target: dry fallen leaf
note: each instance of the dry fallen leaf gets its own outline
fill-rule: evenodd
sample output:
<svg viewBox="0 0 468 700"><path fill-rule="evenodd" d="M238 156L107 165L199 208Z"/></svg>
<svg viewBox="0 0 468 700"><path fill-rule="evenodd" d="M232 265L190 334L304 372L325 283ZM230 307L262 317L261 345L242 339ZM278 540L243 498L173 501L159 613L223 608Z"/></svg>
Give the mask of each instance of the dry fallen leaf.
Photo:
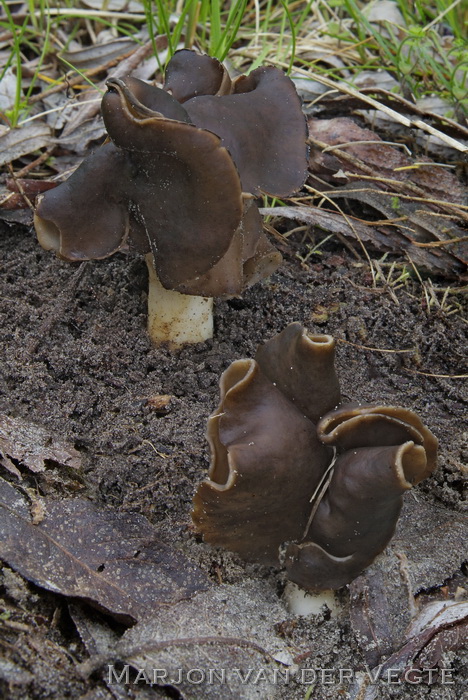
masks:
<svg viewBox="0 0 468 700"><path fill-rule="evenodd" d="M185 700L239 700L263 700L275 697L283 687L280 681L274 683L274 672L280 673L294 662L285 640L276 635L274 626L285 619L285 611L273 589L266 586L264 581L250 581L239 585L222 585L197 595L190 601L183 601L172 607L159 610L157 615L144 620L125 633L117 649L119 660L139 670L144 668L149 678L154 679L153 669L163 670L154 683L175 687ZM210 669L218 672L210 681Z"/></svg>
<svg viewBox="0 0 468 700"><path fill-rule="evenodd" d="M309 118L309 130L311 147L310 168L312 176L309 182L314 185L317 196L323 195L328 207L338 200L337 210L344 212L341 234L372 244L376 249L407 255L416 266L428 272L455 278L465 272L468 255L468 241L465 224L468 219L466 191L453 172L423 156L417 158L411 157L397 145L385 142L374 132L359 126L349 118L319 119ZM304 221L307 213L301 211L297 219ZM359 230L356 220L365 228Z"/></svg>
<svg viewBox="0 0 468 700"><path fill-rule="evenodd" d="M26 178L7 178L6 183L6 188L0 188L0 209L15 210L28 207L30 202L33 202L36 196L41 193L55 187L56 183L48 181Z"/></svg>
<svg viewBox="0 0 468 700"><path fill-rule="evenodd" d="M465 231L455 223L456 211L448 212L435 211L421 202L409 201L400 196L392 196L379 190L374 184L358 180L350 184L338 187L326 195L332 200L346 200L348 212L351 203L357 202L364 206L366 213L373 210L379 214L380 221L372 223L372 212L369 223L377 231L384 234L394 253L406 251L414 263L433 273L441 273L448 277L452 277L465 271L468 258L468 239Z"/></svg>
<svg viewBox="0 0 468 700"><path fill-rule="evenodd" d="M422 492L417 493L418 501L407 499L402 509L395 535L390 546L396 553L404 553L408 561L412 591L415 596L420 591L440 586L457 571L461 568L467 557L466 547L467 539L468 515L445 507L429 500Z"/></svg>
<svg viewBox="0 0 468 700"><path fill-rule="evenodd" d="M375 0L366 5L363 13L371 23L382 24L383 26L383 31L388 33L387 23L395 25L400 28L405 26L405 20L396 3L392 0Z"/></svg>
<svg viewBox="0 0 468 700"><path fill-rule="evenodd" d="M64 59L70 64L77 67L81 70L85 70L98 67L111 60L122 56L134 48L137 43L137 37L133 38L121 38L84 47L69 51L64 51L59 56Z"/></svg>
<svg viewBox="0 0 468 700"><path fill-rule="evenodd" d="M351 605L350 610L351 627L368 665L374 667L403 646L409 638L423 632L430 622L429 611L436 608L427 608L426 618L419 616L407 630L417 608L416 595L422 591L438 588L456 572L460 570L466 555L466 539L467 517L462 513L458 513L428 502L422 494L418 494L418 502L408 499L403 508L395 536L390 545L363 574L350 584Z"/></svg>
<svg viewBox="0 0 468 700"><path fill-rule="evenodd" d="M159 540L157 531L144 517L134 513L121 513L101 508L84 499L71 499L59 501L43 499L45 515L38 525L32 524L29 503L22 493L6 481L0 479L0 557L24 577L38 585L61 595L83 599L127 624L147 617L156 609L174 603L208 587L207 577L182 554Z"/></svg>
<svg viewBox="0 0 468 700"><path fill-rule="evenodd" d="M373 668L403 643L405 630L411 618L414 607L414 597L405 582L396 556L388 552L384 556L377 559L374 565L350 584L350 618L352 631L368 665Z"/></svg>
<svg viewBox="0 0 468 700"><path fill-rule="evenodd" d="M1 82L0 101L0 109L4 114L7 110L11 109L15 102L17 86L17 78L13 66L5 67L4 60L1 63L3 69Z"/></svg>
<svg viewBox="0 0 468 700"><path fill-rule="evenodd" d="M76 153L81 156L88 154L89 144L93 141L100 141L106 134L101 117L99 116L81 121L86 115L88 106L84 106L83 111L76 113L76 119L74 117L67 126L67 133L64 132L61 136L52 141L61 145L60 146ZM89 111L92 111L93 105L89 105ZM79 165L78 158L75 165ZM99 105L97 102L97 111L98 111Z"/></svg>
<svg viewBox="0 0 468 700"><path fill-rule="evenodd" d="M412 669L434 669L441 663L443 652L460 649L465 646L468 640L468 602L443 601L437 601L424 607L412 624L408 631L406 644L398 651L388 658L382 668L383 674L388 669L397 669L402 676Z"/></svg>
<svg viewBox="0 0 468 700"><path fill-rule="evenodd" d="M467 194L465 189L451 170L440 166L425 156L409 157L402 148L385 142L375 132L361 127L349 118L319 119L311 118L309 122L309 132L313 139L326 144L329 148L322 151L314 146L311 156L311 168L313 173L317 169L330 180L336 172L343 168L348 171L359 175L364 172L359 166L363 164L366 170L371 169L376 181L380 178L382 182L376 182L384 189L388 189L391 181L394 185L401 183L408 186L408 192L420 189L419 195L434 199L461 204L467 204ZM344 160L341 150L354 159Z"/></svg>
<svg viewBox="0 0 468 700"><path fill-rule="evenodd" d="M81 466L81 455L74 447L52 437L48 431L41 427L23 419L15 418L0 414L0 463L19 477L20 473L12 459L33 472L43 472L47 462L52 462L78 470ZM14 470L10 469L13 464Z"/></svg>
<svg viewBox="0 0 468 700"><path fill-rule="evenodd" d="M43 147L50 145L51 139L51 133L50 128L44 121L36 120L18 128L12 129L7 129L0 134L0 166L4 165L20 157L31 153Z"/></svg>
<svg viewBox="0 0 468 700"><path fill-rule="evenodd" d="M467 266L449 252L442 249L419 247L411 244L402 232L389 224L378 225L364 222L351 215L345 215L319 207L298 205L267 208L261 208L260 213L265 216L276 216L313 225L327 232L340 234L346 237L356 240L366 246L382 252L401 252L407 250L413 263L419 268L452 278L456 278L464 272ZM352 198L354 193L341 190L339 196ZM366 191L370 190L366 184Z"/></svg>

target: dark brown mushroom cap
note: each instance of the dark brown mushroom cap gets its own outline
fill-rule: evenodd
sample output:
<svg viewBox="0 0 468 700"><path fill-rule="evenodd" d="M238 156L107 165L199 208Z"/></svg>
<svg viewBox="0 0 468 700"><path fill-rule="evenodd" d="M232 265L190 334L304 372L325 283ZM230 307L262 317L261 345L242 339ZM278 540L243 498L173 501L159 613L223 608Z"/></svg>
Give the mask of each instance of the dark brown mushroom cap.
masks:
<svg viewBox="0 0 468 700"><path fill-rule="evenodd" d="M195 295L234 295L275 270L282 258L263 233L256 204L247 203L235 162L215 130L194 125L189 114L174 95L193 106L201 91L208 92L207 99L234 99L233 103L221 103L233 111L229 122L220 125L220 135L226 125L232 136L222 136L237 156L249 189L257 193L263 188L276 194L287 193L301 185L305 175L296 161L293 167L282 158L300 152L306 165L305 122L293 84L277 69L259 69L232 84L224 67L214 59L186 50L174 55L168 71L165 91L134 78L110 79L102 104L103 116L112 144L107 144L85 161L70 179L38 200L35 222L40 244L69 260L103 258L128 245L143 253L152 252L157 273L164 287ZM285 141L286 132L294 132L298 123L302 148ZM256 133L241 133L245 107L251 127L256 119ZM263 181L256 176L265 165L273 169ZM268 187L281 172L281 185ZM260 148L253 158L249 150L256 143ZM279 113L270 125L267 118L275 110ZM224 119L224 106L215 119ZM248 174L248 163L256 161Z"/></svg>
<svg viewBox="0 0 468 700"><path fill-rule="evenodd" d="M263 231L263 224L261 216L255 203L251 201L251 204L245 215L241 224L242 233L244 242L243 247L243 279L244 287L248 287L269 276L277 269L282 260L282 254L272 245ZM252 230L257 231L257 236L252 236Z"/></svg>
<svg viewBox="0 0 468 700"><path fill-rule="evenodd" d="M335 342L333 336L309 334L300 323L293 323L257 350L256 359L264 373L296 407L314 423L326 413L337 406L340 400L340 389L334 366L335 352Z"/></svg>
<svg viewBox="0 0 468 700"><path fill-rule="evenodd" d="M184 106L193 123L220 136L223 144L229 151L239 170L244 191L257 195L263 192L278 196L287 196L300 189L306 178L308 165L306 144L307 128L300 101L292 81L281 71L273 67L263 67L255 70L248 76L243 76L235 80L232 87L234 94L219 96L197 96L185 102Z"/></svg>
<svg viewBox="0 0 468 700"><path fill-rule="evenodd" d="M170 92L176 100L182 103L198 95L214 95L229 94L231 87L231 82L228 72L218 60L205 54L199 54L193 50L184 49L176 51L166 67L164 89Z"/></svg>
<svg viewBox="0 0 468 700"><path fill-rule="evenodd" d="M163 285L170 289L184 288L185 293L201 294L199 278L208 272L228 250L243 218L243 199L237 170L229 154L216 135L183 121L162 117L153 108L170 109L174 115L183 109L170 95L134 79L120 80L113 79L103 102L104 120L114 144L106 144L87 159L67 181L41 198L37 206L36 226L40 243L69 261L107 257L129 242L143 252L153 251L156 270ZM141 100L151 103L151 108Z"/></svg>
<svg viewBox="0 0 468 700"><path fill-rule="evenodd" d="M337 459L331 483L325 495L319 504L303 543L290 545L287 550L285 562L290 579L309 590L341 587L359 575L387 545L393 535L403 502L402 495L427 470L425 449L409 440L402 445L364 448L347 451Z"/></svg>
<svg viewBox="0 0 468 700"><path fill-rule="evenodd" d="M115 106L119 110L120 92L124 93L127 108L138 118L161 116L170 119L190 123L190 119L186 111L174 97L166 91L132 77L128 76L123 79L109 78L106 83L107 91L102 100L102 109L105 120L107 114L109 120L109 114Z"/></svg>
<svg viewBox="0 0 468 700"><path fill-rule="evenodd" d="M232 364L221 378L221 404L209 420L208 434L212 455L209 477L198 489L195 499L194 523L208 541L238 552L246 558L271 563L279 560L279 547L286 544L285 563L290 579L309 590L341 587L361 573L384 548L393 535L402 504L402 494L430 474L436 466L437 439L413 412L405 408L352 404L339 406L325 414L316 427L311 419L322 414L327 402L339 400L339 388L333 366L334 340L329 336L309 336L300 324L294 323L261 347L255 360L241 360ZM323 451L325 446L334 447L335 457Z"/></svg>
<svg viewBox="0 0 468 700"><path fill-rule="evenodd" d="M412 483L417 483L431 474L436 469L438 440L413 411L402 407L374 405L344 404L323 417L317 426L317 430L320 440L326 444L335 446L341 451L353 449L357 447L364 447L398 445L410 440L416 444L424 447L426 454L426 469L422 472L418 472L418 480Z"/></svg>
<svg viewBox="0 0 468 700"><path fill-rule="evenodd" d="M182 287L186 293L200 294L196 278L207 273L226 252L241 221L243 213L243 202L238 173L232 159L215 134L187 123L149 114L145 106L141 110L125 81L113 80L109 91L103 100L103 116L108 133L115 144L126 153L135 175L127 185L129 200L137 210L140 221L144 224L154 257L157 274L165 288L178 290ZM189 279L194 281L187 290Z"/></svg>
<svg viewBox="0 0 468 700"><path fill-rule="evenodd" d="M363 569L371 563L372 559L368 559L360 553L343 557L335 557L313 542L308 542L303 544L290 544L286 552L284 562L289 579L306 590L314 592L339 589L357 577Z"/></svg>
<svg viewBox="0 0 468 700"><path fill-rule="evenodd" d="M103 146L86 159L66 181L57 187L38 197L34 221L39 241L43 248L55 251L62 259L73 261L105 258L119 250L127 241L129 233L129 215L125 185L131 175L131 166L125 155L111 143Z"/></svg>
<svg viewBox="0 0 468 700"><path fill-rule="evenodd" d="M246 287L273 273L281 263L282 257L278 250L269 242L263 230L262 220L256 204L252 199L244 200L244 215L231 241L229 248L220 260L205 275L200 275L195 279L188 280L178 287L178 292L194 294L194 289L199 296L216 297L240 295Z"/></svg>
<svg viewBox="0 0 468 700"><path fill-rule="evenodd" d="M318 443L314 427L281 393L262 373L254 360L240 360L231 364L221 377L221 403L209 419L207 436L212 450L212 459L208 477L199 487L194 499L193 521L208 542L231 549L245 558L278 565L278 548L285 540L301 538L307 523L310 506L309 500L320 479L332 453Z"/></svg>
<svg viewBox="0 0 468 700"><path fill-rule="evenodd" d="M376 553L382 550L393 533L402 504L402 494L411 488L414 476L424 473L426 466L426 457L424 448L409 441L400 445L376 447L367 447L350 450L340 455L336 461L330 486L319 505L305 539L315 542L335 556L343 557L363 549Z"/></svg>

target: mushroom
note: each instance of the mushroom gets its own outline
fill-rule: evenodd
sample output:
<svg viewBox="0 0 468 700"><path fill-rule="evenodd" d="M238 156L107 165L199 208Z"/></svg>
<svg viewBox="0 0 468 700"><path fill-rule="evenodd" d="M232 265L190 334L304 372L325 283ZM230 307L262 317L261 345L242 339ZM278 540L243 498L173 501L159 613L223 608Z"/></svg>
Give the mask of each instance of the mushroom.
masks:
<svg viewBox="0 0 468 700"><path fill-rule="evenodd" d="M232 84L229 74L221 62L216 59L204 54L199 54L192 50L184 49L175 52L166 68L165 76L164 89L174 96L178 102L183 103L190 99L199 95L224 95L230 93Z"/></svg>
<svg viewBox="0 0 468 700"><path fill-rule="evenodd" d="M281 262L281 254L268 242L254 198L261 190L282 196L302 186L307 170L306 126L292 82L279 69L259 69L232 82L223 66L214 59L185 50L176 53L167 67L167 82L164 90L132 78L108 80L101 110L110 140L88 158L66 182L36 199L35 227L40 245L68 261L104 258L128 246L146 255L149 272L148 327L152 341L174 347L211 338L213 326L212 297L239 295L248 286L271 274ZM207 103L197 106L197 100L215 100L218 125L206 120ZM286 114L295 133L288 146L274 144L276 137L285 140ZM265 128L271 136L263 137ZM257 141L257 152L251 151Z"/></svg>
<svg viewBox="0 0 468 700"><path fill-rule="evenodd" d="M275 196L287 196L301 188L307 175L307 126L301 108L300 100L293 83L283 72L272 66L256 68L248 75L239 76L227 87L221 83L218 94L200 94L184 102L184 107L193 123L199 127L212 131L222 138L222 143L229 151L239 171L243 190L259 196L262 192ZM175 78L182 73L173 74L171 70L169 84L175 95L179 94L179 81ZM168 72L172 64L180 62L191 51L183 50L176 53L168 67Z"/></svg>
<svg viewBox="0 0 468 700"><path fill-rule="evenodd" d="M221 400L217 410L209 417L207 435L212 454L212 459L208 479L201 483L195 496L193 518L197 530L203 533L207 542L235 551L245 558L271 565L278 565L278 553L281 543L290 540L300 540L306 527L310 509L310 496L317 487L333 452L320 444L312 424L263 373L255 360L244 359L233 362L220 378Z"/></svg>
<svg viewBox="0 0 468 700"><path fill-rule="evenodd" d="M329 335L310 335L299 323L293 323L258 350L255 360L237 360L221 375L221 403L209 419L207 435L212 455L208 477L199 486L194 498L193 522L209 543L235 551L246 559L276 566L284 563L290 580L311 591L339 588L354 579L385 547L393 535L405 492L431 474L436 467L437 439L413 412L405 408L340 403L339 387L334 367L335 340Z"/></svg>

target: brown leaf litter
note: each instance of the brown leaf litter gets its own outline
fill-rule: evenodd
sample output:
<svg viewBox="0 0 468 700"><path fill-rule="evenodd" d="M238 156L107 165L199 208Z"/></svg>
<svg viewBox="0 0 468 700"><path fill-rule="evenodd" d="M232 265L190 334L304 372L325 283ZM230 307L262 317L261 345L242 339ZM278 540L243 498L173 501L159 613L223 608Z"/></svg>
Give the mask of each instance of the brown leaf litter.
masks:
<svg viewBox="0 0 468 700"><path fill-rule="evenodd" d="M34 472L41 472L45 470L47 461L75 469L81 469L81 459L80 454L74 447L52 437L44 428L19 418L14 418L0 414L0 463L14 475L21 479L21 473L17 466L22 466Z"/></svg>
<svg viewBox="0 0 468 700"><path fill-rule="evenodd" d="M100 509L89 501L77 498L59 501L48 499L42 501L43 513L39 523L32 520L27 499L8 482L0 479L0 557L27 579L55 593L87 601L127 624L148 616L149 612L192 595L209 585L203 573L174 548L161 542L154 527L143 517L136 514L126 514Z"/></svg>

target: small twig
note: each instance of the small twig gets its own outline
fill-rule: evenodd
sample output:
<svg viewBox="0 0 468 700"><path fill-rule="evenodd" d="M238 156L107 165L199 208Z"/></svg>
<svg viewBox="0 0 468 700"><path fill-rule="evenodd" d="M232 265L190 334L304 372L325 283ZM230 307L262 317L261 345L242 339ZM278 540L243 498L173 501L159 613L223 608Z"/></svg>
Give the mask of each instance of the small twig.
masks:
<svg viewBox="0 0 468 700"><path fill-rule="evenodd" d="M357 90L342 83L338 83L318 73L313 73L308 77L312 77L319 82L339 92L345 93L367 104L373 108L386 114L397 122L408 128L416 127L425 132L436 137L450 147L455 149L464 153L468 152L468 147L462 143L429 125L424 122L420 119L410 119L381 103L369 96L361 93Z"/></svg>
<svg viewBox="0 0 468 700"><path fill-rule="evenodd" d="M192 637L150 642L135 647L125 651L125 657L127 658L151 651L159 651L171 646L177 647L182 646L217 644L253 649L261 654L269 660L274 660L274 657L265 649L251 640L235 637L205 636L200 637Z"/></svg>
<svg viewBox="0 0 468 700"><path fill-rule="evenodd" d="M33 96L29 99L28 104L34 104L42 100L50 95L64 90L79 84L83 81L83 78L90 78L108 69L117 65L137 52L143 49L142 53L145 55L151 52L152 48L152 42L150 41L141 46L137 46L116 57L109 60L97 67L84 71L82 75L75 76L38 94Z"/></svg>
<svg viewBox="0 0 468 700"><path fill-rule="evenodd" d="M442 207L456 208L458 212L458 206L462 209L467 207L442 200L432 200L427 198L423 189L414 183L406 180L402 180L391 178L387 178L376 176L375 170L366 164L359 158L341 149L342 144L337 144L333 149L333 153L343 160L348 162L366 175L347 172L346 170L345 175L352 178L358 178L364 180L371 180L375 182L379 182L385 185L391 185L397 190L402 190L412 192L416 196L405 195L398 192L392 192L393 196L397 195L399 196L422 201ZM309 136L308 143L316 146L325 152L331 147L326 143Z"/></svg>
<svg viewBox="0 0 468 700"><path fill-rule="evenodd" d="M351 217L346 214L337 203L328 197L327 194L319 190L308 185L305 185L304 188L325 200L329 202L332 206L336 208L348 225L362 249L371 269L373 275L372 262L368 252L362 240L351 221ZM360 256L347 241L345 245L355 257L358 261L362 260ZM339 238L339 232L334 232L343 244L345 240L343 237Z"/></svg>
<svg viewBox="0 0 468 700"><path fill-rule="evenodd" d="M334 468L337 458L337 451L335 446L333 449L333 458L325 471L310 500L312 507L302 538L303 542L308 534L313 520L321 502L325 496L334 474Z"/></svg>
<svg viewBox="0 0 468 700"><path fill-rule="evenodd" d="M296 67L296 72L310 79L312 78L330 88L330 92L343 93L373 108L386 114L396 122L407 128L415 127L437 137L441 141L450 147L464 153L468 152L468 146L427 124L420 119L413 119L406 117L387 105L369 96L366 92L382 93L411 105L408 101L401 97L375 87L359 90L343 83L339 83L319 73L314 73L310 71ZM450 120L430 112L420 110L413 104L411 112L435 118L459 129L460 125ZM266 61L282 67L288 67L288 64L281 61L270 61ZM317 98L316 102L323 98L327 92Z"/></svg>
<svg viewBox="0 0 468 700"><path fill-rule="evenodd" d="M354 343L340 338L336 338L336 343L344 343L360 349L366 350L374 352L387 353L395 354L402 353L412 353L417 352L415 348L397 350L395 349L387 349L371 347L359 344Z"/></svg>
<svg viewBox="0 0 468 700"><path fill-rule="evenodd" d="M27 175L33 170L43 164L50 156L54 150L56 146L48 147L45 152L25 166L22 169L15 173L12 173L12 177L16 180L19 178L23 178Z"/></svg>
<svg viewBox="0 0 468 700"><path fill-rule="evenodd" d="M454 0L451 4L447 6L431 21L424 27L423 31L426 32L441 21L447 14L459 4L460 4L461 0Z"/></svg>
<svg viewBox="0 0 468 700"><path fill-rule="evenodd" d="M411 102L397 93L392 93L385 89L377 86L365 88L361 88L361 93L365 95L369 92L386 98L391 102L397 102L411 113L434 120L452 128L454 130L460 133L462 139L468 137L468 129L452 119L444 115L440 115L429 110L422 109L416 104Z"/></svg>
<svg viewBox="0 0 468 700"><path fill-rule="evenodd" d="M106 664L119 662L128 661L133 657L150 652L155 652L162 651L170 647L197 645L195 646L217 644L241 647L255 650L261 654L270 661L275 661L274 657L266 650L262 647L254 642L247 639L231 637L205 636L203 637L195 637L183 638L151 642L138 646L127 648L121 644L117 645L116 653L108 654L97 654L79 665L78 670L81 677L88 677L93 673Z"/></svg>
<svg viewBox="0 0 468 700"><path fill-rule="evenodd" d="M24 632L31 632L31 626L14 620L4 619L0 623L1 625L17 631Z"/></svg>
<svg viewBox="0 0 468 700"><path fill-rule="evenodd" d="M401 148L406 151L407 156L411 156L411 152L408 147L404 144L396 142L390 141L384 141L380 139L375 140L360 140L345 142L333 145L330 145L323 150L324 153L329 153L338 149L344 148L350 146L375 144L382 145L389 145Z"/></svg>
<svg viewBox="0 0 468 700"><path fill-rule="evenodd" d="M433 205L443 209L446 209L454 213L448 214L453 218L458 218L468 221L468 206L443 200L434 199L423 196L418 196L389 191L380 188L377 190L371 187L357 187L353 189L340 189L338 188L327 191L322 191L321 195L338 196L342 198L348 195L363 192L368 192L381 194L390 197L398 196L400 199L404 199L416 202L421 202L428 205ZM350 178L356 178L362 181L368 180L390 184L398 188L399 181L372 176L368 176L345 171L345 175Z"/></svg>
<svg viewBox="0 0 468 700"><path fill-rule="evenodd" d="M15 175L11 162L8 164L8 168L13 179L14 180L19 192L30 209L34 212L34 207L31 201L25 192L21 182L20 182Z"/></svg>
<svg viewBox="0 0 468 700"><path fill-rule="evenodd" d="M463 236L456 238L433 242L424 243L418 242L412 239L411 241L413 245L423 248L441 247L447 245L464 242L468 241L468 236Z"/></svg>
<svg viewBox="0 0 468 700"><path fill-rule="evenodd" d="M468 379L468 374L461 374L457 375L443 374L430 373L411 369L404 367L402 369L407 372L424 376L436 378L459 379Z"/></svg>

